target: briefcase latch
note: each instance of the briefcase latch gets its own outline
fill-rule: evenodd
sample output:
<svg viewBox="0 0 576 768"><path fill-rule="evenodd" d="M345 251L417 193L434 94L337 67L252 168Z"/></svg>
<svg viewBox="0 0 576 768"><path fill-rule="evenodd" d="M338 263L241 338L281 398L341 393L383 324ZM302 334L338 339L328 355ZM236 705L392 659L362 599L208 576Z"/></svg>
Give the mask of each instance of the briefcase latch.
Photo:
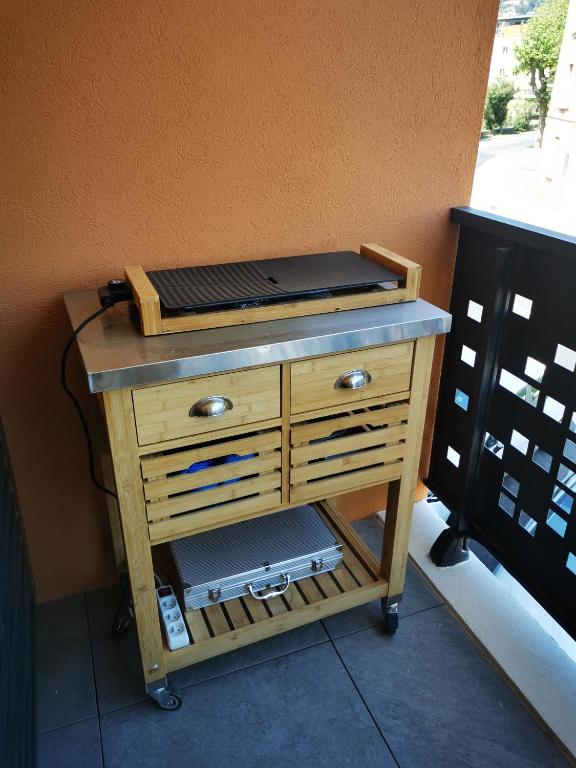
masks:
<svg viewBox="0 0 576 768"><path fill-rule="evenodd" d="M313 559L311 565L311 570L314 572L320 571L322 568L324 563L322 558L317 559L319 560Z"/></svg>
<svg viewBox="0 0 576 768"><path fill-rule="evenodd" d="M208 591L208 596L211 601L216 602L220 599L222 593L220 587L216 587L218 588L210 588Z"/></svg>

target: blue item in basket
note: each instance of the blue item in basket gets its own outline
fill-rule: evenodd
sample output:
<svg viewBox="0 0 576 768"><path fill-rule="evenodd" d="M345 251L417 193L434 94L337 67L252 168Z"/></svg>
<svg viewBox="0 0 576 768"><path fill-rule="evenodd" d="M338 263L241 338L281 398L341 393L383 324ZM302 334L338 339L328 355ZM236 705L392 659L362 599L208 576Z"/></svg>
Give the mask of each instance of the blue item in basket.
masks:
<svg viewBox="0 0 576 768"><path fill-rule="evenodd" d="M257 455L255 454L240 455L236 454L230 454L224 458L222 463L227 464L239 462L253 458ZM226 480L221 483L221 485L226 485L238 482L238 478L231 478L233 479Z"/></svg>
<svg viewBox="0 0 576 768"><path fill-rule="evenodd" d="M213 467L217 465L217 461L210 459L211 460L206 460L195 462L188 467L188 468L181 471L182 474L191 474ZM216 483L200 487L193 490L192 492L196 492L213 488L218 487L219 483Z"/></svg>

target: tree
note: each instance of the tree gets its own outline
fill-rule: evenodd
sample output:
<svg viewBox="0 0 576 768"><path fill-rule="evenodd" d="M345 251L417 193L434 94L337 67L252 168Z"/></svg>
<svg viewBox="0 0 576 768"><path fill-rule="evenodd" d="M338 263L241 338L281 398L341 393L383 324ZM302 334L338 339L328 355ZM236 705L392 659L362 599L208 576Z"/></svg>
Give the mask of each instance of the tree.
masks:
<svg viewBox="0 0 576 768"><path fill-rule="evenodd" d="M503 78L499 78L488 88L484 114L485 125L489 129L497 128L501 131L507 117L508 103L514 98L515 89L512 82Z"/></svg>
<svg viewBox="0 0 576 768"><path fill-rule="evenodd" d="M569 0L545 0L528 22L521 42L515 49L515 55L518 63L515 69L515 73L524 72L530 76L530 84L534 94L539 113L540 144L541 143L551 97L551 87L555 75L566 19Z"/></svg>

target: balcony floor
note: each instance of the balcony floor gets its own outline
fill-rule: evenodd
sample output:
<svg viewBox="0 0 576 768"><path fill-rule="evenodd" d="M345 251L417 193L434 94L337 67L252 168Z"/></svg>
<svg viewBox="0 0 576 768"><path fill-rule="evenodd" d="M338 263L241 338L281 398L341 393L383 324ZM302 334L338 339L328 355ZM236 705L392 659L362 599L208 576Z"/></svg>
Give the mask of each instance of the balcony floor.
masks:
<svg viewBox="0 0 576 768"><path fill-rule="evenodd" d="M146 768L192 766L196 768L253 768L260 765L335 768L342 766L421 768L485 768L558 768L570 765L488 660L440 600L410 566L398 633L392 639L382 633L378 601L177 672L171 679L183 694L183 706L176 712L160 711L144 698L134 626L120 641L108 635L118 598L117 588L76 596L38 607L38 768ZM355 524L370 546L377 550L381 539L381 522L374 518Z"/></svg>

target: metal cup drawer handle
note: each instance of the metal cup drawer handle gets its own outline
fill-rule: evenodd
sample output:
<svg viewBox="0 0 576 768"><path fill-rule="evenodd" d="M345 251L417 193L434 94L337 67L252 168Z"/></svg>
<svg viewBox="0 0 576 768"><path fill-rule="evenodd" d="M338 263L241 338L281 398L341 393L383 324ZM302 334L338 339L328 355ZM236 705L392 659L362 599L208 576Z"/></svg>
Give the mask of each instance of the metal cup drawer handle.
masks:
<svg viewBox="0 0 576 768"><path fill-rule="evenodd" d="M355 369L341 374L337 379L334 385L334 389L358 389L363 388L370 384L372 380L372 376L367 370Z"/></svg>
<svg viewBox="0 0 576 768"><path fill-rule="evenodd" d="M189 416L210 417L222 416L228 411L232 410L233 404L231 400L223 396L209 396L199 400L193 404L189 411Z"/></svg>
<svg viewBox="0 0 576 768"><path fill-rule="evenodd" d="M255 599L260 601L264 601L280 596L286 592L290 584L290 576L291 575L287 574L283 577L285 586L279 590L275 590L265 593L261 595L256 594L253 586L250 582L246 586L249 591L251 596Z"/></svg>

